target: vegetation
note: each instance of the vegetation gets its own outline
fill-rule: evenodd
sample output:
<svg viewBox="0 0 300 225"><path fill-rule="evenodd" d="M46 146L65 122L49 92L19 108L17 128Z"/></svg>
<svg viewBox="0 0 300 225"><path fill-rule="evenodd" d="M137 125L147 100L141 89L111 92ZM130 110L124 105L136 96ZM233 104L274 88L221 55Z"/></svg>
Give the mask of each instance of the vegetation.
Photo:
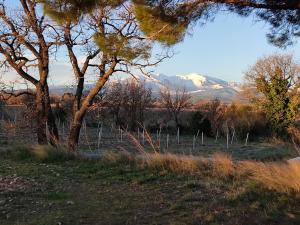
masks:
<svg viewBox="0 0 300 225"><path fill-rule="evenodd" d="M273 55L259 60L246 74L249 90L257 105L236 103L226 104L217 99L203 104L192 104L191 94L183 87L161 88L156 97L149 86L134 77L137 70L140 75L149 75L148 68L156 65L169 56L165 50L153 61L152 51L157 41L165 47L169 47L183 40L191 24L198 21L205 22L212 20L218 10L226 10L244 16L254 15L272 25L268 37L273 44L281 47L290 44L299 33L299 1L234 1L212 1L136 0L132 1L118 0L18 0L14 6L4 0L0 4L0 68L14 70L20 80L25 81L26 88L16 91L5 83L1 84L0 115L0 224L50 224L267 224L300 224L300 164L297 159L287 160L299 154L300 132L296 122L299 100L300 68L291 55ZM48 82L52 61L62 48L66 48L76 84L76 92L53 96L49 92ZM106 85L112 75L121 73L130 74L134 78ZM89 71L93 71L95 80L90 88L85 84ZM86 145L79 148L79 140L84 137ZM33 130L37 137L37 143L32 137ZM269 133L269 126L276 135ZM5 104L17 105L5 108ZM284 139L288 132L290 140ZM108 142L104 146L104 135ZM262 146L267 139L267 146Z"/></svg>
<svg viewBox="0 0 300 225"><path fill-rule="evenodd" d="M300 68L290 55L274 55L260 60L246 73L246 79L255 86L259 94L263 94L265 100L261 102L261 106L265 112L273 130L278 134L285 133L287 128L294 124L298 108L298 99L299 95L298 93L299 83L298 79L300 72Z"/></svg>
<svg viewBox="0 0 300 225"><path fill-rule="evenodd" d="M0 220L2 224L80 224L84 223L93 224L151 224L156 223L161 224L197 224L201 223L206 224L299 224L299 163L262 163L247 161L234 161L229 156L222 154L213 155L210 159L188 156L165 154L149 154L136 157L132 155L125 154L107 153L102 159L94 161L75 159L61 162L61 158L45 163L35 158L18 159L9 155L0 158L0 176L1 182L0 189L1 209ZM283 175L289 174L289 178Z"/></svg>

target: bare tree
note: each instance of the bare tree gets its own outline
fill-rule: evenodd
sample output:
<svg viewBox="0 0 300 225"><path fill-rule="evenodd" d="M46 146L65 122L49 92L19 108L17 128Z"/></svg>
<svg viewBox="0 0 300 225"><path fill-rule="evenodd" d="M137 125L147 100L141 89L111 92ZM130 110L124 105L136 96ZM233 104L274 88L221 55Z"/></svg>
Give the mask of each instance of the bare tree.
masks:
<svg viewBox="0 0 300 225"><path fill-rule="evenodd" d="M214 99L213 101L209 102L205 105L206 115L206 116L209 120L211 123L214 134L216 134L219 129L221 128L223 120L224 120L224 116L226 112L226 105L222 104L222 102L218 99Z"/></svg>
<svg viewBox="0 0 300 225"><path fill-rule="evenodd" d="M176 127L179 127L180 123L179 122L179 116L182 111L190 106L190 102L191 96L187 91L185 88L181 88L177 87L173 92L169 87L166 87L160 90L160 100L162 104L167 110L170 116L172 117L176 124Z"/></svg>
<svg viewBox="0 0 300 225"><path fill-rule="evenodd" d="M36 131L39 144L47 144L46 124L48 124L51 144L56 144L58 140L58 133L51 107L47 80L49 73L49 65L51 52L55 51L58 43L55 28L45 16L40 14L37 5L39 1L33 0L20 0L17 6L12 8L8 1L2 0L0 3L0 53L3 57L2 64L2 68L8 68L12 69L16 72L20 79L23 79L31 85L35 89L36 119L36 123L37 127ZM32 94L27 91L21 91L17 95Z"/></svg>
<svg viewBox="0 0 300 225"><path fill-rule="evenodd" d="M126 113L126 118L130 119L129 120L129 125L131 130L134 131L136 128L138 123L142 124L144 121L144 113L147 107L149 107L153 101L152 92L151 88L147 88L144 81L134 80L136 79L131 79L126 81L123 85L124 85L123 92L123 107Z"/></svg>

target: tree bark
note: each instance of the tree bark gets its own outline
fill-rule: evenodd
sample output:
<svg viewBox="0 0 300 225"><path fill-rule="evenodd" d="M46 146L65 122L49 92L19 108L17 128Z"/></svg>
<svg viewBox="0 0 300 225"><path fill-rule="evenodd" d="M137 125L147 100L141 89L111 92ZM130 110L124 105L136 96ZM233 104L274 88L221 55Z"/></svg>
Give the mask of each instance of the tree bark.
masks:
<svg viewBox="0 0 300 225"><path fill-rule="evenodd" d="M82 122L84 117L85 111L83 115L80 111L78 111L75 116L72 123L69 136L68 139L68 150L73 152L77 150L78 143L79 141L80 131L82 126Z"/></svg>
<svg viewBox="0 0 300 225"><path fill-rule="evenodd" d="M50 99L50 95L48 85L47 83L44 87L45 109L46 107L47 122L49 134L49 141L52 146L57 146L59 141L59 135L55 120L55 118L53 114Z"/></svg>
<svg viewBox="0 0 300 225"><path fill-rule="evenodd" d="M47 144L46 125L46 119L45 121L46 116L44 100L42 87L39 83L36 87L36 118L37 126L36 131L38 142L38 144L42 145L46 145Z"/></svg>
<svg viewBox="0 0 300 225"><path fill-rule="evenodd" d="M54 146L57 146L59 140L59 136L54 116L52 112L52 108L51 108L49 92L47 84L43 85L39 82L36 86L36 116L37 128L36 133L37 131L38 144L39 144L43 145L48 144L47 131L46 133L47 126L48 124L49 138L50 144Z"/></svg>
<svg viewBox="0 0 300 225"><path fill-rule="evenodd" d="M82 102L82 104L76 106L78 107L77 111L75 106L74 111L73 120L71 127L70 132L68 139L68 150L71 151L76 151L77 149L79 139L80 131L82 124L83 119L88 109L92 104L93 101L95 97L99 92L105 84L112 73L113 73L117 63L117 59L114 59L111 66L109 70L108 70L99 78L94 87L90 90L88 94ZM75 101L79 100L80 103L81 101L81 97L80 92L82 95L83 88L83 79L80 78L77 88L78 93L76 93L76 96L74 100ZM79 97L80 95L80 99L76 99ZM81 80L82 80L82 83L80 83Z"/></svg>

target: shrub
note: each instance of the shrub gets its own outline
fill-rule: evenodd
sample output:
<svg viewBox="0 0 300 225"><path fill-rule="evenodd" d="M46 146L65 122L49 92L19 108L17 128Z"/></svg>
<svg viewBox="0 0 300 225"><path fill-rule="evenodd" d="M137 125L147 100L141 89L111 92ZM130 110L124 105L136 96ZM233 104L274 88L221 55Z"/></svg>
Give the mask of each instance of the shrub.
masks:
<svg viewBox="0 0 300 225"><path fill-rule="evenodd" d="M212 130L211 123L209 119L205 117L204 116L201 112L198 111L194 113L193 114L191 118L191 122L190 122L193 133L197 133L198 130L204 133L205 135L210 136L212 135Z"/></svg>

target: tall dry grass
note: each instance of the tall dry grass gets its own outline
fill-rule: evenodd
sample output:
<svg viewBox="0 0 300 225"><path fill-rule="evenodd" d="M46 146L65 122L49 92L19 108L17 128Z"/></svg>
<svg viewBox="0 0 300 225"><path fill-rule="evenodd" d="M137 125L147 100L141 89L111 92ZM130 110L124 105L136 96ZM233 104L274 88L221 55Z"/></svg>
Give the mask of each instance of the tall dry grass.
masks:
<svg viewBox="0 0 300 225"><path fill-rule="evenodd" d="M201 157L197 156L166 153L161 153L154 143L151 139L149 134L147 135L147 140L152 148L152 151L146 150L133 135L129 134L129 136L137 147L139 154L135 155L126 152L120 156L117 154L106 158L110 161L116 163L120 161L129 161L142 168L152 168L160 170L165 170L177 173L186 173L196 175L203 175L210 176L222 179L232 178L250 180L258 183L269 189L270 189L280 192L300 192L300 161L278 162L273 162L243 161L234 161L230 155L222 153L217 153L208 158Z"/></svg>
<svg viewBox="0 0 300 225"><path fill-rule="evenodd" d="M279 192L292 192L290 191L299 192L300 190L300 161L282 162L269 163L257 162L245 161L243 162L239 162L236 168L245 174L247 174L250 179L254 181L258 182L262 184L266 187L270 189L275 190Z"/></svg>

